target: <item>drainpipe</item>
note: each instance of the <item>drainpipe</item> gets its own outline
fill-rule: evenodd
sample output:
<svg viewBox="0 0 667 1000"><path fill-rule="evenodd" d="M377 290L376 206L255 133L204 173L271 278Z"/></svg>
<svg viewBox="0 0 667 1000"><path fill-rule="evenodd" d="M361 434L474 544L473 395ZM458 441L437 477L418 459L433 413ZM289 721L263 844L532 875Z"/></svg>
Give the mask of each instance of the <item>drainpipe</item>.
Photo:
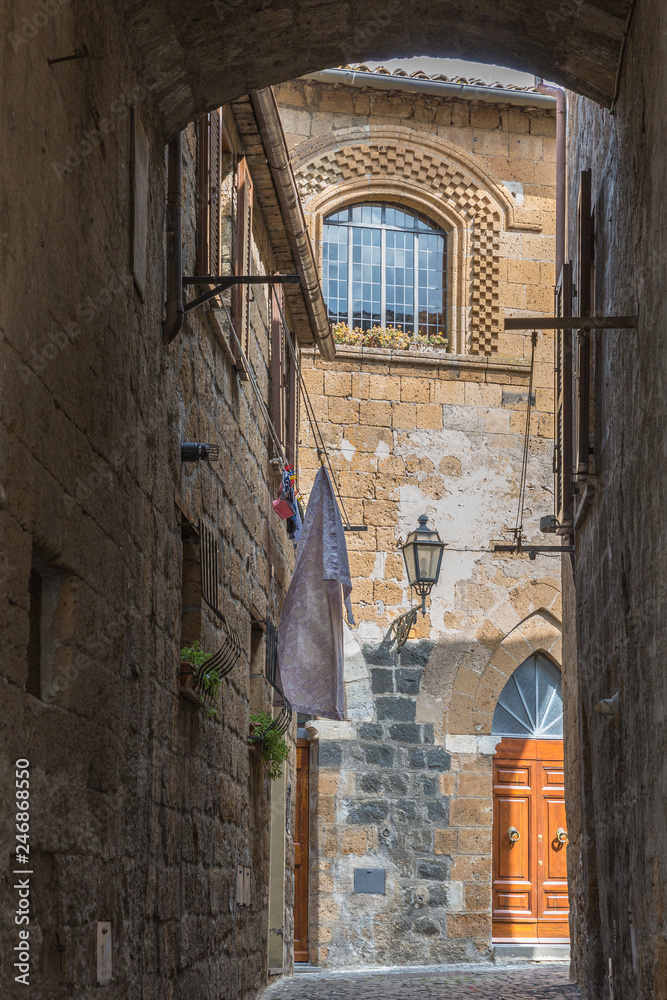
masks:
<svg viewBox="0 0 667 1000"><path fill-rule="evenodd" d="M304 215L279 114L272 89L266 88L251 93L250 97L258 124L260 135L274 182L291 251L297 271L301 278L301 286L313 334L320 354L327 360L332 360L336 353L311 242L307 229Z"/></svg>
<svg viewBox="0 0 667 1000"><path fill-rule="evenodd" d="M541 94L549 95L556 98L556 283L560 276L562 267L565 262L566 234L566 112L565 94L562 89L544 84L541 78L535 77L536 90Z"/></svg>
<svg viewBox="0 0 667 1000"><path fill-rule="evenodd" d="M508 89L500 87L457 83L389 74L342 69L329 69L306 74L301 79L324 83L384 90L398 90L415 93L428 94L444 98L522 106L550 108L554 106L553 96L557 91L548 88L544 91L528 91Z"/></svg>
<svg viewBox="0 0 667 1000"><path fill-rule="evenodd" d="M180 132L168 145L168 193L167 216L167 300L165 305L166 315L163 324L163 341L165 345L170 344L181 330L184 314L182 289L182 137Z"/></svg>

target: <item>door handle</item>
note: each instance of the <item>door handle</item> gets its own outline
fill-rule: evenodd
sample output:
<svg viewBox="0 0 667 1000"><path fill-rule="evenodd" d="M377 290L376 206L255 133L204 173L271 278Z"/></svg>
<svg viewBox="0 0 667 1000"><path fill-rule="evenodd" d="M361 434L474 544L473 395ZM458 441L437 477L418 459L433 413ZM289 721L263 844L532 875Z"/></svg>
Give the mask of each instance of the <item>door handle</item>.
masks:
<svg viewBox="0 0 667 1000"><path fill-rule="evenodd" d="M517 828L513 826L510 826L507 831L510 842L513 843L517 842L520 838L520 834Z"/></svg>
<svg viewBox="0 0 667 1000"><path fill-rule="evenodd" d="M568 833L563 827L559 827L556 832L556 838L560 844L564 844L568 843L569 839Z"/></svg>

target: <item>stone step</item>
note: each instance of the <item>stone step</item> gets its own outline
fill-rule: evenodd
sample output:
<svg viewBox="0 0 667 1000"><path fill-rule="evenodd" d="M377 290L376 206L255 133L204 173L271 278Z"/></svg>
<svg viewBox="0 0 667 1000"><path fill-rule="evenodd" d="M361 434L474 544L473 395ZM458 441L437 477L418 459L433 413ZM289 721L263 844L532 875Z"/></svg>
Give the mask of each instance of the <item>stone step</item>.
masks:
<svg viewBox="0 0 667 1000"><path fill-rule="evenodd" d="M570 958L570 945L568 941L562 944L548 943L510 943L493 945L493 959L496 964L504 964L518 962L552 962L556 961L569 962Z"/></svg>

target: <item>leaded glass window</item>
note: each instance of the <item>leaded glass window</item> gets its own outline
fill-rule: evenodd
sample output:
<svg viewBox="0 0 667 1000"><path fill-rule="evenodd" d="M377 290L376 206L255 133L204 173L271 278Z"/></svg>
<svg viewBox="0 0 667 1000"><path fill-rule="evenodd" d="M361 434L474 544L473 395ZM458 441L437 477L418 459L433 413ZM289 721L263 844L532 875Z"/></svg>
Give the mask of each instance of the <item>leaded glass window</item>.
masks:
<svg viewBox="0 0 667 1000"><path fill-rule="evenodd" d="M533 654L516 669L501 692L494 714L492 726L492 735L523 738L563 739L562 679L559 669L546 657L540 654Z"/></svg>
<svg viewBox="0 0 667 1000"><path fill-rule="evenodd" d="M323 290L331 322L345 322L350 328L395 327L409 334L446 336L446 232L422 215L403 208L383 203L370 203L342 209L325 219L323 238Z"/></svg>

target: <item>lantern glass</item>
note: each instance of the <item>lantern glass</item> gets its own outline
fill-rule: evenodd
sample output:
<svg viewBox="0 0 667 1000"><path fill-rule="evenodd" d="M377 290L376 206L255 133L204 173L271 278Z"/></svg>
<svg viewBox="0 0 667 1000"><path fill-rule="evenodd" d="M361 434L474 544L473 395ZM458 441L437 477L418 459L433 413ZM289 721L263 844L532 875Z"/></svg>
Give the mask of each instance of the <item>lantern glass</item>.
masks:
<svg viewBox="0 0 667 1000"><path fill-rule="evenodd" d="M408 535L406 543L403 547L403 551L408 579L411 586L422 584L436 585L439 575L443 551L445 546L442 542L438 533L427 528L427 518L425 514L419 517L419 527Z"/></svg>
<svg viewBox="0 0 667 1000"><path fill-rule="evenodd" d="M438 579L442 552L442 546L436 542L420 542L415 544L416 563L418 580L422 582L436 584Z"/></svg>

